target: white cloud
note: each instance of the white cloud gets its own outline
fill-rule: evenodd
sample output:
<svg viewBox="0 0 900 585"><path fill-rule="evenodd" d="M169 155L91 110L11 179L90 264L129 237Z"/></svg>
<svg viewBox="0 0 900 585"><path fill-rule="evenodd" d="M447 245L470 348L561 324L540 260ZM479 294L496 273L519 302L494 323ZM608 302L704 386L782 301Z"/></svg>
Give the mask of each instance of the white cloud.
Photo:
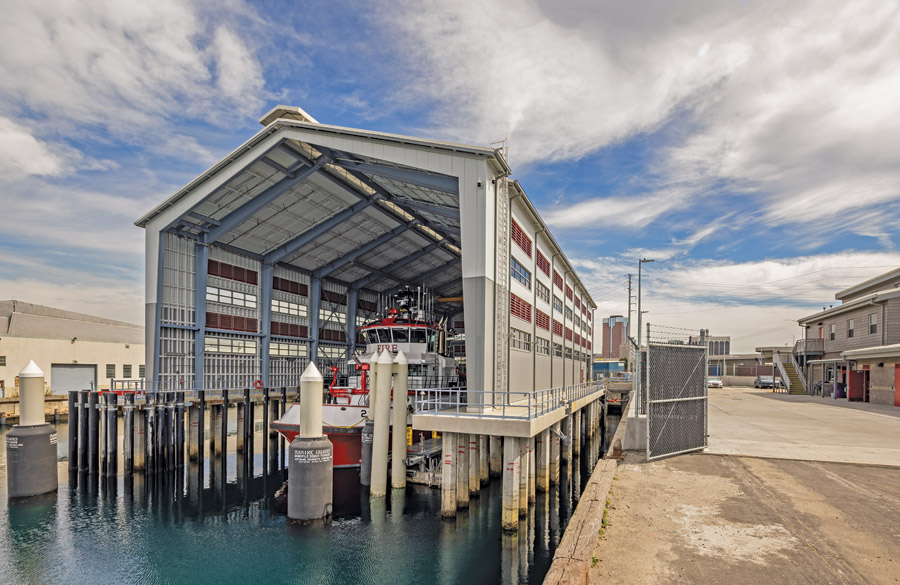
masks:
<svg viewBox="0 0 900 585"><path fill-rule="evenodd" d="M664 195L674 189L691 193L690 200L676 199L677 206L700 208L722 193L738 193L732 203L770 225L796 225L801 236L823 242L845 232L895 233L900 210L900 78L896 74L896 55L900 53L900 4L879 1L756 3L694 1L625 3L587 0L558 3L534 1L517 3L515 8L472 0L453 2L403 2L398 16L394 3L386 4L385 20L401 32L402 43L421 49L409 57L417 74L407 89L409 99L429 98L438 104L437 130L454 139L485 142L509 135L513 164L578 158L677 121L650 169L651 180L634 199L622 194L593 199L546 215L559 227L587 225L622 209L625 226L640 229L659 219L669 205ZM867 215L873 207L882 211L875 217Z"/></svg>
<svg viewBox="0 0 900 585"><path fill-rule="evenodd" d="M732 335L734 351L747 352L760 345L787 344L800 335L796 320L820 310L822 306L837 305L834 294L843 289L900 266L900 252L857 252L849 251L845 253L812 255L786 259L767 259L742 262L685 259L680 261L658 262L643 267L642 309L650 311L645 319L651 323L695 331L707 327L715 335ZM575 258L573 262L598 305L597 318L613 314L627 314L626 273L637 273L636 261L610 258L592 260ZM636 295L637 283L635 275L633 286Z"/></svg>
<svg viewBox="0 0 900 585"><path fill-rule="evenodd" d="M26 128L0 115L0 174L12 179L33 175L44 175L55 176L63 173L66 166L64 157L57 153L53 152L49 145L36 139Z"/></svg>
<svg viewBox="0 0 900 585"><path fill-rule="evenodd" d="M166 0L143 2L136 0L77 0L6 3L0 26L0 77L4 111L22 111L37 117L62 120L71 125L94 125L107 128L122 136L156 130L181 116L211 119L231 112L257 115L261 107L262 79L261 67L244 41L225 26L216 26L211 38L207 31L210 18L225 19L236 10L226 5L215 9L184 0Z"/></svg>

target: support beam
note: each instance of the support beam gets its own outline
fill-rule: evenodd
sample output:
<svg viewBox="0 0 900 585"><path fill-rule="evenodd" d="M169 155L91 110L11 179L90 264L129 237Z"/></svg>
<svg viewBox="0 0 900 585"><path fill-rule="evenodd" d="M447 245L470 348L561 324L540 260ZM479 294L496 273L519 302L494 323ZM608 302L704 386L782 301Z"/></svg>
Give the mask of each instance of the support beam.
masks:
<svg viewBox="0 0 900 585"><path fill-rule="evenodd" d="M262 336L260 345L261 351L260 355L261 367L261 378L262 382L265 387L269 387L270 363L271 321L272 291L274 267L270 264L262 264L260 288L261 294L260 319L260 329Z"/></svg>
<svg viewBox="0 0 900 585"><path fill-rule="evenodd" d="M520 517L526 516L528 508L528 482L529 468L528 464L529 460L527 443L529 439L521 438L516 438L519 455L519 479L518 502L518 513Z"/></svg>
<svg viewBox="0 0 900 585"><path fill-rule="evenodd" d="M312 363L318 363L319 327L321 301L322 283L321 279L313 278L310 281L309 294L309 328L308 335L311 341L310 346L310 356L309 358Z"/></svg>
<svg viewBox="0 0 900 585"><path fill-rule="evenodd" d="M323 278L336 271L344 266L353 262L363 255L372 251L412 228L414 223L401 225L352 251L334 260L328 264L319 268L313 272L313 276L319 278Z"/></svg>
<svg viewBox="0 0 900 585"><path fill-rule="evenodd" d="M457 195L459 190L457 178L429 173L414 169L400 168L354 161L335 157L334 164L348 170L372 174L437 191Z"/></svg>
<svg viewBox="0 0 900 585"><path fill-rule="evenodd" d="M550 473L550 485L558 485L560 477L560 456L561 458L560 440L558 434L561 426L558 421L552 425L553 431L549 434L550 451L549 455Z"/></svg>
<svg viewBox="0 0 900 585"><path fill-rule="evenodd" d="M280 262L286 257L300 250L342 223L373 205L377 199L364 199L324 220L275 249L267 253L264 257L266 263L273 264Z"/></svg>
<svg viewBox="0 0 900 585"><path fill-rule="evenodd" d="M195 246L194 302L195 310L194 355L194 372L193 389L203 388L205 344L206 310L206 294L208 270L209 246L198 242Z"/></svg>
<svg viewBox="0 0 900 585"><path fill-rule="evenodd" d="M349 347L348 356L353 357L355 352L357 340L356 330L357 326L356 324L358 311L358 305L359 289L349 289L348 294L348 300L347 339L349 343Z"/></svg>
<svg viewBox="0 0 900 585"><path fill-rule="evenodd" d="M213 228L205 235L204 240L207 244L214 242L230 231L234 229L286 193L318 171L326 161L320 157L315 163L310 166L303 164L306 169L290 178L283 179L260 194L252 198L220 220L220 225Z"/></svg>
<svg viewBox="0 0 900 585"><path fill-rule="evenodd" d="M382 273L391 274L396 270L410 263L415 261L431 252L439 247L440 243L432 243L424 248L393 263L383 268L379 269ZM351 284L351 288L365 288L374 282L384 277L379 274L371 274L358 280Z"/></svg>
<svg viewBox="0 0 900 585"><path fill-rule="evenodd" d="M459 222L459 212L458 208L454 208L427 203L416 200L412 200L406 199L403 204L418 211L422 211L436 215Z"/></svg>

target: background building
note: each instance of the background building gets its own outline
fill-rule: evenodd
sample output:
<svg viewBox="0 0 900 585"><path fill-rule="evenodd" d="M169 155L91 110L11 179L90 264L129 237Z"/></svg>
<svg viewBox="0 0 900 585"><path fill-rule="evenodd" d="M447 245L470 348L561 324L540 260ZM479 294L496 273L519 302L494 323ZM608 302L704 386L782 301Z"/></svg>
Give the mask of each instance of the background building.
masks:
<svg viewBox="0 0 900 585"><path fill-rule="evenodd" d="M691 345L702 344L707 344L709 356L722 356L730 354L730 336L710 336L707 330L701 330L700 335L696 336L690 336L687 343Z"/></svg>
<svg viewBox="0 0 900 585"><path fill-rule="evenodd" d="M619 359L627 356L626 336L628 319L620 315L615 315L603 319L602 330L602 357L605 359Z"/></svg>
<svg viewBox="0 0 900 585"><path fill-rule="evenodd" d="M70 390L109 387L109 378L133 379L144 377L144 327L136 325L14 300L0 301L0 385L6 398L18 395L17 375L32 359L43 371L51 394L65 394Z"/></svg>

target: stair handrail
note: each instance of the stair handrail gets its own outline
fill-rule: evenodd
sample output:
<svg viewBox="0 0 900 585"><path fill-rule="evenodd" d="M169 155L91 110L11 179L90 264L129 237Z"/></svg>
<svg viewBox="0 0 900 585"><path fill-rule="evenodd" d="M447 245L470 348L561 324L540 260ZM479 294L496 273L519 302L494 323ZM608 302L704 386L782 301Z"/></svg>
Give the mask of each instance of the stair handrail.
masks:
<svg viewBox="0 0 900 585"><path fill-rule="evenodd" d="M790 379L787 375L779 352L775 351L777 352L773 352L773 361L781 375L781 379L786 391L789 393L790 391ZM774 378L774 370L773 373L773 392L776 387L776 381Z"/></svg>
<svg viewBox="0 0 900 585"><path fill-rule="evenodd" d="M791 364L793 367L795 372L800 380L804 393L809 394L808 384L804 373L796 359L793 353L790 356L791 360Z"/></svg>

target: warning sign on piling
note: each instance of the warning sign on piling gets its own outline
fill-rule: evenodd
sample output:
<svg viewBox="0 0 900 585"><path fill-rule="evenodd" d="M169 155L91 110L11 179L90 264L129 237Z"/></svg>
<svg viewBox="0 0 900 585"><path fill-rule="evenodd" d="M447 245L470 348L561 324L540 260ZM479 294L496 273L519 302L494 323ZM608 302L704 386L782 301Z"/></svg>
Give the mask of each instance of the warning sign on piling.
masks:
<svg viewBox="0 0 900 585"><path fill-rule="evenodd" d="M332 457L331 449L317 449L295 450L293 454L293 459L295 463L307 464L316 463L325 463L331 461Z"/></svg>
<svg viewBox="0 0 900 585"><path fill-rule="evenodd" d="M10 449L18 449L19 447L18 439L17 437L13 437L7 436L7 448Z"/></svg>

